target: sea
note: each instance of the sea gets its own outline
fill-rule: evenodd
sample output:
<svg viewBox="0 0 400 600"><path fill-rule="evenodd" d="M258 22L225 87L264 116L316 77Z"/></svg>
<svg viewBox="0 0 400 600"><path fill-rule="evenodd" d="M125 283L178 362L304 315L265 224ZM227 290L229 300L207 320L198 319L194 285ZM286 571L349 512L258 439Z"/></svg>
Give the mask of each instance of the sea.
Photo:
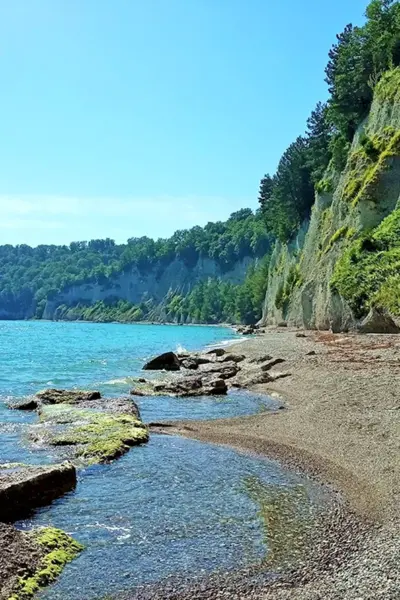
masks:
<svg viewBox="0 0 400 600"><path fill-rule="evenodd" d="M145 584L161 582L169 577L196 577L219 571L230 571L267 560L274 537L264 504L284 495L300 498L292 517L313 518L321 502L321 490L317 485L282 467L278 462L225 447L203 443L175 436L151 435L149 444L132 448L126 455L110 464L79 469L77 488L17 525L21 529L50 525L63 529L85 545L85 549L78 558L68 565L56 583L43 590L38 597L50 600L96 600L111 597ZM225 327L23 321L0 321L0 463L19 462L30 464L49 464L60 460L53 448L32 445L28 433L37 420L37 414L8 409L8 402L24 398L48 387L100 390L105 397L126 396L146 361L153 356L169 350L200 350L234 343L240 339L234 331ZM155 397L136 398L144 422L180 419L212 419L243 416L276 409L275 400L264 395L235 390L224 397L187 398Z"/></svg>

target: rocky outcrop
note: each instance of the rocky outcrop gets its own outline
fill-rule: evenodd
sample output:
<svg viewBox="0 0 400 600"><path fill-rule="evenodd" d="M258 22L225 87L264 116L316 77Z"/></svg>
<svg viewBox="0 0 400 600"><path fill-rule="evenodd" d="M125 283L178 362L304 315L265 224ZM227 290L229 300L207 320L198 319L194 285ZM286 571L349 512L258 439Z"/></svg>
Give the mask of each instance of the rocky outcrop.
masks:
<svg viewBox="0 0 400 600"><path fill-rule="evenodd" d="M168 379L163 380L151 381L141 378L130 392L134 396L163 396L168 395L182 397L193 397L217 395L226 395L231 387L247 388L259 383L267 383L284 376L288 376L288 373L275 373L269 372L273 367L284 362L281 358L272 359L269 355L248 359L243 355L232 353L227 353L224 349L219 351L205 354L191 353L177 355L181 367L179 374L170 374Z"/></svg>
<svg viewBox="0 0 400 600"><path fill-rule="evenodd" d="M0 521L9 522L24 518L34 509L49 504L58 497L75 488L76 484L76 469L71 463L67 462L59 465L42 466L12 465L0 465Z"/></svg>
<svg viewBox="0 0 400 600"><path fill-rule="evenodd" d="M58 404L62 403L75 404L80 404L85 402L97 400L101 398L101 393L97 391L68 390L58 389L47 389L37 393L36 398L40 400L42 404Z"/></svg>

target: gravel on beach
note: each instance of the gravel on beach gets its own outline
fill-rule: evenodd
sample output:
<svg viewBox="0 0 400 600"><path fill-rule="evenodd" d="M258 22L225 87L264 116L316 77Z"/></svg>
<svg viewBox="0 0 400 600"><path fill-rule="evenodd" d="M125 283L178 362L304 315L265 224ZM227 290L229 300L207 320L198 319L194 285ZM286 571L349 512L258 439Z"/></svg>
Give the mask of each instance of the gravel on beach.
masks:
<svg viewBox="0 0 400 600"><path fill-rule="evenodd" d="M296 330L274 328L235 346L235 351L254 359L267 353L286 362L280 368L291 375L271 383L257 386L255 390L277 396L284 404L285 410L225 420L169 424L165 431L272 457L325 483L337 494L337 502L316 527L315 536L309 543L307 555L297 567L272 580L270 574L259 568L214 575L185 582L176 578L123 595L123 600L145 599L194 600L210 599L293 600L400 600L400 335L374 335L334 334L326 332L305 332L305 336L296 337Z"/></svg>

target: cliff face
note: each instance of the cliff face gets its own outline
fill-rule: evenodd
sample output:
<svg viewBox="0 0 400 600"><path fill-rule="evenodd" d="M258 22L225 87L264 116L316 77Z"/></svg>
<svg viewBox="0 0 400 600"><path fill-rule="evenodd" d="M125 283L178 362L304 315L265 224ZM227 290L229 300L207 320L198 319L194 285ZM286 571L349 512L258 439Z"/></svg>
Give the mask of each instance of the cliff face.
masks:
<svg viewBox="0 0 400 600"><path fill-rule="evenodd" d="M398 224L393 222L396 209L400 209L400 71L397 69L386 74L376 89L374 100L369 116L359 129L353 141L344 171L337 174L329 167L320 188L326 190L317 194L310 221L301 228L296 239L289 244L276 243L270 264L269 279L262 320L263 324L276 324L280 321L286 321L291 325L308 328L343 330L354 326L366 306L382 296L385 273L379 274L380 252L392 253L391 262L387 264L386 274L396 278L400 263L395 264L393 249L396 244ZM391 214L392 239L379 247L382 230L389 227L382 221ZM371 237L372 250L360 242L368 233ZM357 292L357 286L364 290L362 294ZM368 278L368 284L362 281L364 276Z"/></svg>
<svg viewBox="0 0 400 600"><path fill-rule="evenodd" d="M248 268L254 262L254 258L246 257L244 259L236 263L231 270L223 272L217 262L208 258L199 260L194 267L189 267L182 261L176 259L163 269L156 267L144 273L135 267L126 273L122 273L110 281L106 286L95 283L90 283L69 287L52 300L48 300L42 318L52 320L57 307L64 304L69 306L73 306L82 302L94 303L112 298L125 300L133 304L138 304L152 298L156 303L161 304L166 296L171 292L186 294L199 282L212 278L216 278L236 284L243 282Z"/></svg>

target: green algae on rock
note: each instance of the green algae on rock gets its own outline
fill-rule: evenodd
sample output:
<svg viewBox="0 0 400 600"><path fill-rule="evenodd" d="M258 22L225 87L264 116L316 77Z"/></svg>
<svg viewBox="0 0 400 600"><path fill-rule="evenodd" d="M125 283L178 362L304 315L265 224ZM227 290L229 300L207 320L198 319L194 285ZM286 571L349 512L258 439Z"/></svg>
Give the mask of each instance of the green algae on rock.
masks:
<svg viewBox="0 0 400 600"><path fill-rule="evenodd" d="M42 407L40 415L41 422L57 425L65 425L64 429L52 431L49 435L49 444L56 446L72 446L76 457L90 463L108 462L123 455L133 446L147 442L149 438L148 429L138 417L128 414L114 414L102 412L93 409L79 408L66 404Z"/></svg>
<svg viewBox="0 0 400 600"><path fill-rule="evenodd" d="M38 566L32 574L28 572L19 576L18 580L8 600L29 600L42 588L55 581L62 571L66 564L70 562L85 548L78 542L61 530L52 527L48 527L34 531L24 535L30 536L43 554Z"/></svg>

